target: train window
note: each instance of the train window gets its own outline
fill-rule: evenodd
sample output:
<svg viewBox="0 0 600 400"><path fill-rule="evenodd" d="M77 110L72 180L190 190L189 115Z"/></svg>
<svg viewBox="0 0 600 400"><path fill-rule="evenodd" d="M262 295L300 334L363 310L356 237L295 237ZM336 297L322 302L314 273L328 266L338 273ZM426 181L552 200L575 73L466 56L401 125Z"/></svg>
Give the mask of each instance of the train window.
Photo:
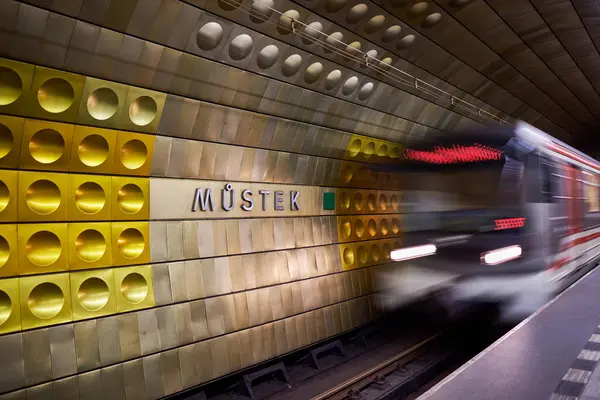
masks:
<svg viewBox="0 0 600 400"><path fill-rule="evenodd" d="M546 159L541 159L540 167L541 193L541 202L546 203L553 203L553 197L551 179L551 168Z"/></svg>
<svg viewBox="0 0 600 400"><path fill-rule="evenodd" d="M598 183L598 179L597 175L587 172L583 172L582 176L583 194L583 199L585 204L586 212L591 213L600 212L600 203Z"/></svg>

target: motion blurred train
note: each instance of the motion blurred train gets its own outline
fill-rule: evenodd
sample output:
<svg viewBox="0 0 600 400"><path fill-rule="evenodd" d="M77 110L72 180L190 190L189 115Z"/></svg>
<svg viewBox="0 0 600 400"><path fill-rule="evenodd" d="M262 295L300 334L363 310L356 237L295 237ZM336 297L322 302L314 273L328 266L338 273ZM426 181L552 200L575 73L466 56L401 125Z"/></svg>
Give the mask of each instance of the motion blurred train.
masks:
<svg viewBox="0 0 600 400"><path fill-rule="evenodd" d="M435 285L445 289L452 304L465 304L481 302L498 304L504 319L519 320L533 312L596 265L600 254L600 163L530 125L520 122L513 128L495 128L474 132L434 132L408 145L402 164L393 168L403 171L405 200L410 207L406 216L407 235L403 247L393 250L390 258L405 264L397 276L382 276L388 285L392 284L398 298L409 297L420 289Z"/></svg>

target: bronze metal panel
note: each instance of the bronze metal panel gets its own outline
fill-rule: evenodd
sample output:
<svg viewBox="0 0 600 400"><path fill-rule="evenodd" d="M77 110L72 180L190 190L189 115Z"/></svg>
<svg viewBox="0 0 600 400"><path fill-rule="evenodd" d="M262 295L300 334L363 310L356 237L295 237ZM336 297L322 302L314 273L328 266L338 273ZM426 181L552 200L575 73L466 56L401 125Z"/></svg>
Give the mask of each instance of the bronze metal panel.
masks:
<svg viewBox="0 0 600 400"><path fill-rule="evenodd" d="M243 154L241 159L240 168L239 181L250 181L252 177L255 154L256 154L256 149L244 148Z"/></svg>
<svg viewBox="0 0 600 400"><path fill-rule="evenodd" d="M227 358L229 366L230 371L234 371L238 370L242 368L241 355L241 350L239 337L237 332L226 336Z"/></svg>
<svg viewBox="0 0 600 400"><path fill-rule="evenodd" d="M276 253L270 252L264 254L264 263L268 285L274 285L279 283L280 279L278 273L279 266L277 263L278 259Z"/></svg>
<svg viewBox="0 0 600 400"><path fill-rule="evenodd" d="M279 286L273 286L269 288L269 302L272 312L273 318L274 320L284 318L285 316L283 304L281 294L281 290Z"/></svg>
<svg viewBox="0 0 600 400"><path fill-rule="evenodd" d="M183 262L178 262L174 263L170 263L168 266L169 276L169 280L171 284L171 290L172 298L173 302L180 302L184 301L189 300L187 293L187 279L186 272Z"/></svg>
<svg viewBox="0 0 600 400"><path fill-rule="evenodd" d="M17 391L2 395L0 395L0 399L3 400L27 400L27 390L21 390Z"/></svg>
<svg viewBox="0 0 600 400"><path fill-rule="evenodd" d="M298 259L297 254L298 256L298 251L291 250L285 252L286 259L289 272L290 280L296 280L300 278L300 273Z"/></svg>
<svg viewBox="0 0 600 400"><path fill-rule="evenodd" d="M338 292L336 276L334 275L328 275L327 278L327 288L329 293L328 296L331 303L336 303L340 301L341 300Z"/></svg>
<svg viewBox="0 0 600 400"><path fill-rule="evenodd" d="M143 359L136 359L122 364L123 378L125 385L125 391L127 399L141 400L146 398L146 393L144 377L144 368Z"/></svg>
<svg viewBox="0 0 600 400"><path fill-rule="evenodd" d="M269 322L273 320L273 306L270 302L271 298L270 297L270 288L265 288L257 290L258 294L258 299L260 316L260 320L262 324Z"/></svg>
<svg viewBox="0 0 600 400"><path fill-rule="evenodd" d="M20 388L25 386L25 366L23 334L20 333L10 334L11 335L0 336L0 350L2 354L2 358L0 358L0 367L2 371L0 375L0 392L2 393Z"/></svg>
<svg viewBox="0 0 600 400"><path fill-rule="evenodd" d="M188 177L192 178L197 177L200 166L201 157L203 152L204 143L195 141L188 141L187 144L188 147L185 155L185 159L183 169L183 177Z"/></svg>
<svg viewBox="0 0 600 400"><path fill-rule="evenodd" d="M212 298L205 299L206 312L208 324L208 328L211 336L223 335L225 332L224 309L224 305L220 297L216 297Z"/></svg>
<svg viewBox="0 0 600 400"><path fill-rule="evenodd" d="M285 223L283 218L278 218L273 220L274 240L274 248L278 250L284 249L286 248L285 239Z"/></svg>
<svg viewBox="0 0 600 400"><path fill-rule="evenodd" d="M284 320L280 320L273 323L274 328L276 345L276 354L281 355L286 353L291 349L287 341L286 325Z"/></svg>
<svg viewBox="0 0 600 400"><path fill-rule="evenodd" d="M307 248L306 251L307 256L306 259L308 272L308 276L313 277L318 275L318 270L316 256L315 252L315 248Z"/></svg>
<svg viewBox="0 0 600 400"><path fill-rule="evenodd" d="M79 380L79 384L80 398L91 399L104 399L104 390L102 382L101 370L95 370L82 374L78 375Z"/></svg>
<svg viewBox="0 0 600 400"><path fill-rule="evenodd" d="M156 309L148 309L146 310L142 310L138 312L138 319L141 349L143 355L157 352L161 349L157 315L156 313Z"/></svg>
<svg viewBox="0 0 600 400"><path fill-rule="evenodd" d="M175 222L167 222L167 232L168 254L169 260L178 260L183 259L183 254L182 221L177 221Z"/></svg>
<svg viewBox="0 0 600 400"><path fill-rule="evenodd" d="M181 372L181 380L183 388L188 388L197 385L201 383L199 376L197 365L197 361L194 356L194 344L186 346L184 346L178 349L179 361Z"/></svg>
<svg viewBox="0 0 600 400"><path fill-rule="evenodd" d="M288 345L288 349L291 351L295 349L299 348L299 342L297 329L295 321L296 317L293 317L284 319L285 327L285 331L287 336L286 339Z"/></svg>
<svg viewBox="0 0 600 400"><path fill-rule="evenodd" d="M307 346L310 342L310 340L306 323L306 314L300 314L295 317L295 322L297 333L298 339L298 343L299 347Z"/></svg>
<svg viewBox="0 0 600 400"><path fill-rule="evenodd" d="M241 254L241 246L240 231L239 220L225 220L226 232L227 254Z"/></svg>
<svg viewBox="0 0 600 400"><path fill-rule="evenodd" d="M56 399L75 400L80 398L78 376L72 376L70 377L59 380L53 382L54 386L54 395Z"/></svg>
<svg viewBox="0 0 600 400"><path fill-rule="evenodd" d="M352 328L350 316L349 302L345 301L347 302L340 303L341 312L342 326L343 331L346 331Z"/></svg>
<svg viewBox="0 0 600 400"><path fill-rule="evenodd" d="M203 382L211 379L214 377L212 365L211 345L209 339L195 344L194 347L194 357L197 361L197 366L199 375L199 379Z"/></svg>
<svg viewBox="0 0 600 400"><path fill-rule="evenodd" d="M304 234L304 228L302 218L294 218L293 220L294 232L296 247L305 247L306 245L306 240Z"/></svg>
<svg viewBox="0 0 600 400"><path fill-rule="evenodd" d="M219 150L219 146L213 143L204 143L203 148L202 154L200 160L200 166L198 172L198 178L208 179L212 179L215 166L215 161Z"/></svg>
<svg viewBox="0 0 600 400"><path fill-rule="evenodd" d="M89 321L83 321L74 324L74 334L77 356L77 363L78 373L96 368L100 366L99 342L98 339L97 320L91 320Z"/></svg>
<svg viewBox="0 0 600 400"><path fill-rule="evenodd" d="M266 165L266 161L268 156L268 150L258 149L257 148L254 158L252 177L251 180L254 182L269 182L265 178Z"/></svg>
<svg viewBox="0 0 600 400"><path fill-rule="evenodd" d="M166 394L163 384L161 366L161 353L149 355L143 358L143 372L147 398L154 398L154 399L162 397Z"/></svg>
<svg viewBox="0 0 600 400"><path fill-rule="evenodd" d="M251 219L252 238L253 252L260 252L265 251L264 239L264 229L263 227L264 223L264 219Z"/></svg>
<svg viewBox="0 0 600 400"><path fill-rule="evenodd" d="M319 288L319 291L322 303L323 306L331 304L333 302L331 298L330 299L328 284L329 281L326 276L322 276L317 279Z"/></svg>
<svg viewBox="0 0 600 400"><path fill-rule="evenodd" d="M27 399L36 400L41 400L50 399L54 398L54 386L52 382L47 383L31 387L26 389Z"/></svg>
<svg viewBox="0 0 600 400"><path fill-rule="evenodd" d="M336 283L336 287L338 294L338 301L342 301L346 300L345 290L344 283L344 275L346 274L340 273L339 273L335 275Z"/></svg>
<svg viewBox="0 0 600 400"><path fill-rule="evenodd" d="M212 366L213 376L216 377L222 376L230 371L229 362L227 356L227 346L226 337L217 337L219 338L214 338L209 341L210 345L210 351L212 362Z"/></svg>
<svg viewBox="0 0 600 400"><path fill-rule="evenodd" d="M217 292L218 294L229 293L232 291L231 273L229 267L229 257L222 257L214 259Z"/></svg>
<svg viewBox="0 0 600 400"><path fill-rule="evenodd" d="M213 221L212 228L212 233L214 245L214 255L217 256L223 255L227 255L227 244L226 225L219 221Z"/></svg>
<svg viewBox="0 0 600 400"><path fill-rule="evenodd" d="M200 252L198 233L198 228L197 221L183 221L183 250L185 259L198 258L200 257Z"/></svg>
<svg viewBox="0 0 600 400"><path fill-rule="evenodd" d="M25 381L26 385L34 385L41 382L52 380L51 348L50 350L50 334L48 328L23 333L23 356L25 371Z"/></svg>
<svg viewBox="0 0 600 400"><path fill-rule="evenodd" d="M275 220L271 218L263 219L263 237L264 249L268 251L275 249L274 232L274 226L273 221Z"/></svg>
<svg viewBox="0 0 600 400"><path fill-rule="evenodd" d="M324 322L325 336L328 337L335 335L337 333L335 328L333 314L333 307L326 307L322 310L323 314Z"/></svg>
<svg viewBox="0 0 600 400"><path fill-rule="evenodd" d="M166 175L170 177L181 177L183 174L184 163L186 158L186 154L187 146L189 142L185 140L177 138L174 138L171 143L170 150L168 165Z"/></svg>
<svg viewBox="0 0 600 400"><path fill-rule="evenodd" d="M71 324L49 328L50 338L50 345L52 376L55 379L74 374L77 372L77 366L75 350L74 326Z"/></svg>
<svg viewBox="0 0 600 400"><path fill-rule="evenodd" d="M326 332L324 316L323 309L321 308L316 310L315 309L314 316L317 336L318 340L323 340L326 336Z"/></svg>
<svg viewBox="0 0 600 400"><path fill-rule="evenodd" d="M217 151L214 168L212 176L212 179L221 180L227 180L227 168L230 161L231 156L231 152L232 146L218 145L216 147ZM214 116L211 122L215 120ZM214 139L217 141L220 139L216 138Z"/></svg>
<svg viewBox="0 0 600 400"><path fill-rule="evenodd" d="M97 319L98 339L101 365L107 365L119 362L122 360L120 349L119 328L117 316L112 316L104 318Z"/></svg>
<svg viewBox="0 0 600 400"><path fill-rule="evenodd" d="M277 356L277 347L275 331L273 323L269 323L262 326L263 337L265 344L265 354L266 358L272 358Z"/></svg>
<svg viewBox="0 0 600 400"><path fill-rule="evenodd" d="M249 366L255 363L252 345L251 331L250 329L246 329L237 333L239 341L240 351L240 360L242 368Z"/></svg>
<svg viewBox="0 0 600 400"><path fill-rule="evenodd" d="M121 364L118 364L101 369L102 384L104 391L105 398L118 400L119 399L125 399L126 397L124 376L123 369Z"/></svg>
<svg viewBox="0 0 600 400"><path fill-rule="evenodd" d="M332 316L335 333L338 334L342 332L343 330L342 318L341 309L341 305L339 304L334 304L332 307Z"/></svg>
<svg viewBox="0 0 600 400"><path fill-rule="evenodd" d="M301 282L294 282L290 285L292 292L293 306L294 310L294 314L302 313L305 310L303 297L302 292Z"/></svg>
<svg viewBox="0 0 600 400"><path fill-rule="evenodd" d="M314 343L318 341L319 339L315 317L316 315L314 311L312 311L305 314L305 321L309 343Z"/></svg>
<svg viewBox="0 0 600 400"><path fill-rule="evenodd" d="M235 330L245 329L249 327L249 314L247 301L246 297L246 293L242 292L243 293L236 293L232 295L235 309Z"/></svg>
<svg viewBox="0 0 600 400"><path fill-rule="evenodd" d="M189 302L174 305L174 310L176 327L178 346L187 344L192 343L194 339L192 328L192 318L191 314L190 303Z"/></svg>
<svg viewBox="0 0 600 400"><path fill-rule="evenodd" d="M228 332L233 332L236 328L236 322L235 305L233 295L229 295L220 297L221 304L221 308L223 311L223 316L225 331Z"/></svg>
<svg viewBox="0 0 600 400"><path fill-rule="evenodd" d="M189 300L201 298L205 296L205 292L204 285L202 277L202 262L199 260L189 260L184 262L184 266L186 273L186 290L188 294Z"/></svg>
<svg viewBox="0 0 600 400"><path fill-rule="evenodd" d="M121 360L128 360L142 355L139 329L138 314L134 312L117 316L119 333L119 340L121 356Z"/></svg>
<svg viewBox="0 0 600 400"><path fill-rule="evenodd" d="M172 348L178 346L177 337L177 331L175 311L173 306L168 306L155 309L158 323L158 331L160 339L160 346L161 350Z"/></svg>
<svg viewBox="0 0 600 400"><path fill-rule="evenodd" d="M229 268L231 284L232 291L236 292L241 291L246 289L244 278L244 268L242 260L242 256L233 256L229 258Z"/></svg>
<svg viewBox="0 0 600 400"><path fill-rule="evenodd" d="M210 336L208 324L208 321L205 304L205 300L199 300L190 302L191 321L192 327L192 332L194 337L194 341L202 340Z"/></svg>
<svg viewBox="0 0 600 400"><path fill-rule="evenodd" d="M310 217L311 221L312 233L313 241L315 245L321 245L326 243L323 236L322 231L321 222L322 224L322 217Z"/></svg>
<svg viewBox="0 0 600 400"><path fill-rule="evenodd" d="M289 268L287 262L286 252L282 251L277 251L279 252L273 253L274 257L274 262L277 268L277 272L276 274L279 278L278 283L288 282L291 280L290 275Z"/></svg>
<svg viewBox="0 0 600 400"><path fill-rule="evenodd" d="M152 270L152 276L153 282L154 294L156 305L163 305L172 303L171 285L169 273L169 264L154 264L151 266Z"/></svg>
<svg viewBox="0 0 600 400"><path fill-rule="evenodd" d="M173 139L168 137L160 136L156 136L155 144L153 153L152 160L150 175L153 176L166 176L170 154L171 144Z"/></svg>
<svg viewBox="0 0 600 400"><path fill-rule="evenodd" d="M317 270L317 274L319 275L323 275L327 273L327 266L325 258L325 251L324 247L315 247L314 249L316 262Z"/></svg>
<svg viewBox="0 0 600 400"><path fill-rule="evenodd" d="M165 391L165 395L173 394L182 390L183 390L181 379L181 373L178 349L172 350L160 353L161 371L161 375L163 382L163 386Z"/></svg>
<svg viewBox="0 0 600 400"><path fill-rule="evenodd" d="M198 221L196 227L197 225L198 239L198 250L200 257L210 257L215 255L215 249L213 235L213 221Z"/></svg>
<svg viewBox="0 0 600 400"><path fill-rule="evenodd" d="M208 296L214 296L218 294L218 285L217 274L215 264L215 258L203 260L202 259L201 264L202 281L204 285L205 295Z"/></svg>
<svg viewBox="0 0 600 400"><path fill-rule="evenodd" d="M312 290L314 289L313 280L304 280L299 282L302 297L303 305L303 311L308 311L314 309L316 305L316 293Z"/></svg>
<svg viewBox="0 0 600 400"><path fill-rule="evenodd" d="M246 289L253 289L258 286L258 282L256 266L256 255L252 254L242 256L242 261L244 273L244 280Z"/></svg>
<svg viewBox="0 0 600 400"><path fill-rule="evenodd" d="M253 252L252 226L252 220L248 219L238 219L239 227L240 249L240 253L249 253Z"/></svg>
<svg viewBox="0 0 600 400"><path fill-rule="evenodd" d="M281 295L283 308L283 312L286 317L288 317L294 314L294 308L293 295L292 291L291 284L284 284L280 285Z"/></svg>
<svg viewBox="0 0 600 400"><path fill-rule="evenodd" d="M261 323L261 307L258 290L251 290L246 292L246 298L248 310L248 320L249 326L255 326Z"/></svg>

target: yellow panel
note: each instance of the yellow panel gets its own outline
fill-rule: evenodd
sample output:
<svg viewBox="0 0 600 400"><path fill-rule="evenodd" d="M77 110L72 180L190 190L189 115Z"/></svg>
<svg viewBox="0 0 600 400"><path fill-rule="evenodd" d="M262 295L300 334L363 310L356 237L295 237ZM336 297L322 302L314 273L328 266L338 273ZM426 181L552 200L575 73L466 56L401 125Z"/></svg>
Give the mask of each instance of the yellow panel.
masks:
<svg viewBox="0 0 600 400"><path fill-rule="evenodd" d="M69 174L69 192L67 216L70 221L88 221L111 220L111 176L81 175Z"/></svg>
<svg viewBox="0 0 600 400"><path fill-rule="evenodd" d="M112 172L113 168L114 156L117 137L117 131L105 129L80 126L75 126L73 138L73 143L71 156L69 170L73 172L106 173Z"/></svg>
<svg viewBox="0 0 600 400"><path fill-rule="evenodd" d="M154 135L139 134L127 132L118 132L117 145L115 152L114 173L119 174L148 176L150 171L155 139Z"/></svg>
<svg viewBox="0 0 600 400"><path fill-rule="evenodd" d="M78 320L103 316L116 313L117 312L113 270L111 269L98 270L70 273L71 300L74 320Z"/></svg>
<svg viewBox="0 0 600 400"><path fill-rule="evenodd" d="M25 123L21 149L19 167L23 169L47 170L56 171L67 171L71 154L74 126L70 124L27 119Z"/></svg>
<svg viewBox="0 0 600 400"><path fill-rule="evenodd" d="M85 80L84 76L47 68L36 66L35 69L28 102L28 115L37 118L56 120L64 122L75 122L77 115L80 100Z"/></svg>
<svg viewBox="0 0 600 400"><path fill-rule="evenodd" d="M125 312L155 306L154 302L151 266L136 266L137 267L114 268L114 272L116 299L117 308L118 312Z"/></svg>
<svg viewBox="0 0 600 400"><path fill-rule="evenodd" d="M363 267L367 266L371 264L370 254L369 253L370 245L367 243L360 243L355 246L355 251L356 259L358 267Z"/></svg>
<svg viewBox="0 0 600 400"><path fill-rule="evenodd" d="M149 251L150 247L149 222L116 222L112 224L112 248L113 258L112 256L113 265L126 265L141 264L149 262Z"/></svg>
<svg viewBox="0 0 600 400"><path fill-rule="evenodd" d="M117 123L117 128L125 130L142 132L155 133L157 130L163 110L166 97L166 94L134 87L129 87L124 109Z"/></svg>
<svg viewBox="0 0 600 400"><path fill-rule="evenodd" d="M29 329L72 321L72 315L70 289L69 274L51 274L45 275L19 278L22 321L22 325L23 329Z"/></svg>
<svg viewBox="0 0 600 400"><path fill-rule="evenodd" d="M18 264L17 225L11 224L0 224L0 277L18 276Z"/></svg>
<svg viewBox="0 0 600 400"><path fill-rule="evenodd" d="M150 185L149 178L142 178L120 177L113 176L112 179L112 220L149 220L149 202L150 198L149 187Z"/></svg>
<svg viewBox="0 0 600 400"><path fill-rule="evenodd" d="M89 77L86 78L78 113L77 123L81 124L114 128L119 120L124 109L127 95L128 87L124 85Z"/></svg>
<svg viewBox="0 0 600 400"><path fill-rule="evenodd" d="M5 168L18 168L19 158L21 148L21 140L22 140L24 124L25 120L22 118L0 115L0 167ZM0 65L0 76L1 74L1 67Z"/></svg>
<svg viewBox="0 0 600 400"><path fill-rule="evenodd" d="M112 264L111 239L111 227L108 221L103 223L72 223L68 224L69 250L69 270L96 268L109 266Z"/></svg>
<svg viewBox="0 0 600 400"><path fill-rule="evenodd" d="M65 221L67 216L67 202L69 186L69 178L68 174L19 171L18 217L19 221Z"/></svg>
<svg viewBox="0 0 600 400"><path fill-rule="evenodd" d="M356 251L353 243L348 243L350 244L339 245L340 251L340 255L342 262L342 270L346 270L356 268L358 264Z"/></svg>
<svg viewBox="0 0 600 400"><path fill-rule="evenodd" d="M18 331L21 330L21 314L19 302L20 302L19 291L19 281L16 277L11 279L0 280L0 334Z"/></svg>
<svg viewBox="0 0 600 400"><path fill-rule="evenodd" d="M11 60L0 58L0 86L2 89L0 92L0 112L2 113L23 115L27 112L26 107L30 91L35 66Z"/></svg>
<svg viewBox="0 0 600 400"><path fill-rule="evenodd" d="M18 198L18 191L19 171L0 170L0 222L17 222Z"/></svg>
<svg viewBox="0 0 600 400"><path fill-rule="evenodd" d="M68 240L66 223L57 223L53 224L18 224L19 268L20 275L29 274L35 274L67 270L68 252L66 246Z"/></svg>

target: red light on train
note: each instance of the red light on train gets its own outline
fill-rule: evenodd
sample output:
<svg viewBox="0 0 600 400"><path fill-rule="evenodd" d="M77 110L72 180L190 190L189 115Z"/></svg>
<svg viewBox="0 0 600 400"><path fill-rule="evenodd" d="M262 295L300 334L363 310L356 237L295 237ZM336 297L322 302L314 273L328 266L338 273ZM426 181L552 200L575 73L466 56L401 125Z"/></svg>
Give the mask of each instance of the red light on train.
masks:
<svg viewBox="0 0 600 400"><path fill-rule="evenodd" d="M495 226L496 224L495 230L514 229L523 227L525 224L526 218L510 218L506 219L499 219L495 220Z"/></svg>
<svg viewBox="0 0 600 400"><path fill-rule="evenodd" d="M435 146L433 151L424 151L408 149L405 152L405 157L410 160L418 161L436 164L448 164L464 162L475 162L480 161L501 160L502 152L498 150L477 144L470 146L454 146L451 148L446 148L439 146Z"/></svg>

